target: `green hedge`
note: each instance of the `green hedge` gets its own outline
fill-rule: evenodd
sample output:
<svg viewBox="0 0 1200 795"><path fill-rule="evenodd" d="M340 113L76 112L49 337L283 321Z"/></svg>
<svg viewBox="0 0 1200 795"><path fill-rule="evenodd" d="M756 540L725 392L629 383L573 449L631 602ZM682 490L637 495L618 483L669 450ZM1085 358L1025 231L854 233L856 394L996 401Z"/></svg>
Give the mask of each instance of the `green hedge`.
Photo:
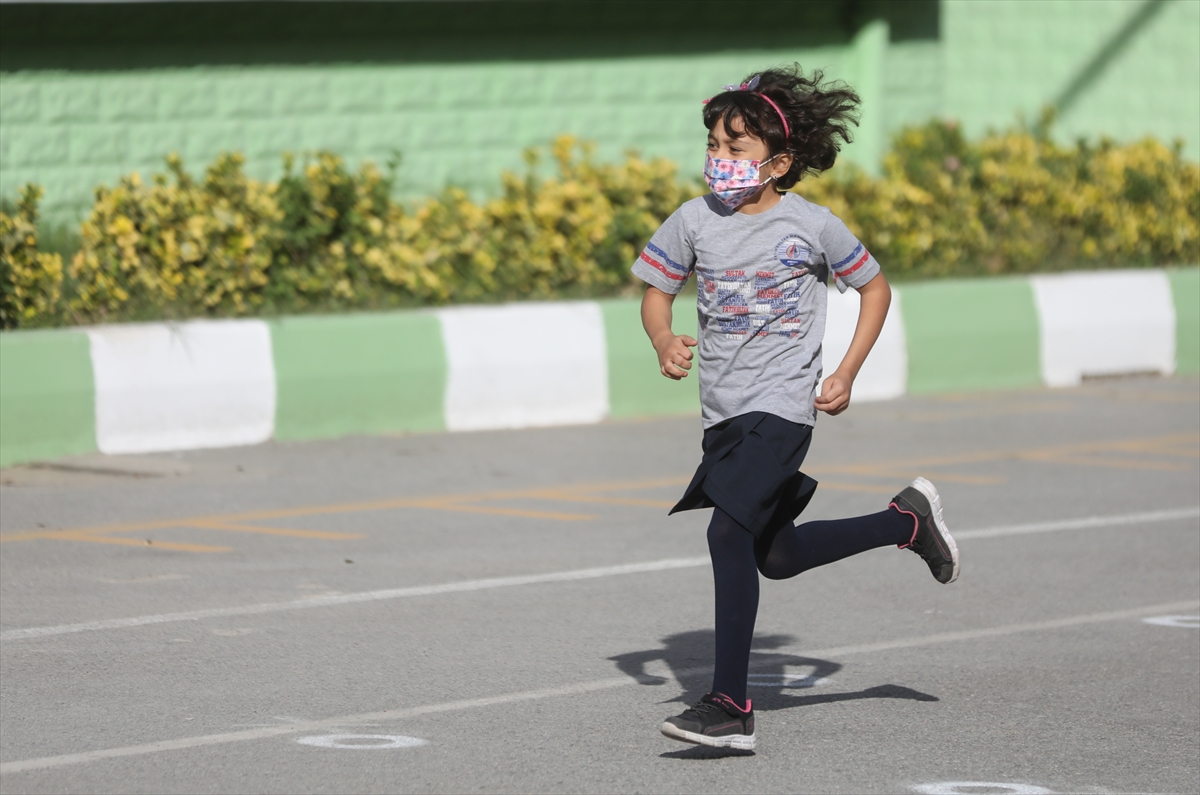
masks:
<svg viewBox="0 0 1200 795"><path fill-rule="evenodd" d="M703 190L698 181L680 178L673 163L630 155L620 164L595 163L587 145L562 137L552 149L556 175L541 178L537 151L529 151L525 174L505 174L500 197L480 203L453 187L411 207L392 200L392 175L369 163L351 172L335 154L317 153L301 163L286 155L283 178L273 184L247 179L240 155L224 154L194 181L176 155L167 158L168 171L143 182L136 173L98 191L92 213L80 229L81 246L66 269L57 255L38 250L35 221L39 188L27 186L17 207L0 215L3 327L64 325L118 320L250 315L536 298L609 295L638 289L628 270L637 252L669 212ZM1057 145L1044 135L1012 130L969 143L954 124L936 122L898 134L879 179L847 166L797 186L802 196L829 206L857 231L892 276L903 279L1060 269L1188 264L1200 261L1200 166L1158 142Z"/></svg>
<svg viewBox="0 0 1200 795"><path fill-rule="evenodd" d="M1091 268L1194 264L1200 261L1200 163L1183 161L1179 142L1171 149L1152 139L1119 146L1105 139L1094 145L1082 140L1069 147L1057 145L1047 135L1021 131L992 134L977 142L968 142L954 123L938 122L900 132L886 158L882 179L871 179L859 172L843 172L801 188L806 197L828 206L860 234L889 274L907 279Z"/></svg>

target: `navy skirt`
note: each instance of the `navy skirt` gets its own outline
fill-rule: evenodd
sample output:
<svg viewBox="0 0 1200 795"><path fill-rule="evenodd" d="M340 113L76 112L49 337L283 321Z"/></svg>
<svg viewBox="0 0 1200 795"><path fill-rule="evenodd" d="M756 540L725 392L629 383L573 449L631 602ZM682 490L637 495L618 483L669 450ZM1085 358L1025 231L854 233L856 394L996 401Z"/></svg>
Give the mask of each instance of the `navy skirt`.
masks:
<svg viewBox="0 0 1200 795"><path fill-rule="evenodd" d="M718 506L757 538L792 522L805 509L817 487L817 481L799 471L811 442L812 427L792 422L767 412L751 412L719 423L705 430L703 441L703 459L683 496L669 513Z"/></svg>

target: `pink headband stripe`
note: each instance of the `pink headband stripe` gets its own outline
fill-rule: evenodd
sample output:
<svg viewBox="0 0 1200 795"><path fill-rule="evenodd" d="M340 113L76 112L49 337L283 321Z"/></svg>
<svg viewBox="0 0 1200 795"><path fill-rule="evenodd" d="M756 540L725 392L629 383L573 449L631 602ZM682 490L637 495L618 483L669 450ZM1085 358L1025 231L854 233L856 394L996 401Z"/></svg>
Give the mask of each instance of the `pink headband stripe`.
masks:
<svg viewBox="0 0 1200 795"><path fill-rule="evenodd" d="M764 94L757 92L753 92L758 96L763 99L775 109L780 118L785 134L785 140L790 138L790 130L784 114L776 103Z"/></svg>
<svg viewBox="0 0 1200 795"><path fill-rule="evenodd" d="M756 75L750 82L737 85L730 85L724 86L724 90L729 91L750 91L764 100L776 111L779 117L785 133L785 140L790 138L790 130L784 114L778 105L772 100L764 94L752 90L758 85L760 76ZM702 104L708 104L712 98L702 100Z"/></svg>

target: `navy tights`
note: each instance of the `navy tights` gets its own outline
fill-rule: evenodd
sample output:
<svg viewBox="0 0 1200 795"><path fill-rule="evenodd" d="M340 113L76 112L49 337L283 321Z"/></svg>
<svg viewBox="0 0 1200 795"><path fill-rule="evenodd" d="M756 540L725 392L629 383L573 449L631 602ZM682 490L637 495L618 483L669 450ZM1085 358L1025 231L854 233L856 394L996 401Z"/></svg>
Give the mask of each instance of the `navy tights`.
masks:
<svg viewBox="0 0 1200 795"><path fill-rule="evenodd" d="M805 571L874 548L908 543L913 533L913 518L890 508L877 514L830 521L812 521L797 526L790 524L773 534L766 533L759 540L720 508L715 508L708 531L708 539L714 574L716 610L715 632L716 656L712 691L727 695L738 704L745 703L749 655L759 599L758 572L771 579L786 579Z"/></svg>

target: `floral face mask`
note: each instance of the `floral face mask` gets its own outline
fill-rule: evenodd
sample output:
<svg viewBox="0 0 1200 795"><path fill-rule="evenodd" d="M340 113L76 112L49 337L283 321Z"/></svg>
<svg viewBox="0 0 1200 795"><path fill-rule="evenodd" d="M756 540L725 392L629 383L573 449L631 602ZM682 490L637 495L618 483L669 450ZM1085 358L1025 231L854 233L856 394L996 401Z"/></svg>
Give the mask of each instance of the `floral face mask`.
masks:
<svg viewBox="0 0 1200 795"><path fill-rule="evenodd" d="M765 161L718 159L706 154L704 177L713 195L731 210L735 209L756 193L774 177L770 177L765 181L760 181L760 167L779 156L775 155Z"/></svg>

